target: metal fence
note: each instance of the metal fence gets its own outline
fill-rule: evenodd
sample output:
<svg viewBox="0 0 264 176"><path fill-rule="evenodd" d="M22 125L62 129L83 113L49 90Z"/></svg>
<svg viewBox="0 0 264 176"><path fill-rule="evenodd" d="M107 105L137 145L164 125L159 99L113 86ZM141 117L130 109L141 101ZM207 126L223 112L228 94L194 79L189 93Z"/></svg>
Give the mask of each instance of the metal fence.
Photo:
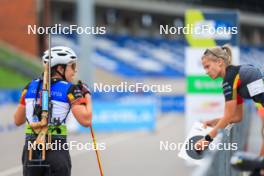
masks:
<svg viewBox="0 0 264 176"><path fill-rule="evenodd" d="M192 175L195 176L240 176L243 174L231 168L230 162L231 156L237 151L231 150L216 150L218 151L213 151L209 153L206 157L206 159L203 165L195 170ZM218 141L215 142L220 142L225 145L226 144L228 144L237 143L238 149L239 151L245 149L246 142L248 137L250 120L252 115L253 107L252 103L246 101L244 110L245 108L244 116L242 122L235 124L230 125L222 131L219 135Z"/></svg>

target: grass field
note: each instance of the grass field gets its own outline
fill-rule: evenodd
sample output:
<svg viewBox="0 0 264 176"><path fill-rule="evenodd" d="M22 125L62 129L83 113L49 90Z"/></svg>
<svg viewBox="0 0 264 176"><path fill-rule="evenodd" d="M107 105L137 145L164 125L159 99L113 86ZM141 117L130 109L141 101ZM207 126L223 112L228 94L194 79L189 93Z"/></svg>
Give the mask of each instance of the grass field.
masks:
<svg viewBox="0 0 264 176"><path fill-rule="evenodd" d="M7 46L2 43L0 43L0 60L3 65L0 65L0 89L12 89L21 88L25 86L31 79L30 77L23 74L18 70L26 70L36 75L37 74L41 73L42 69L42 67L41 63L38 59L16 50L16 49Z"/></svg>
<svg viewBox="0 0 264 176"><path fill-rule="evenodd" d="M5 68L0 66L0 90L2 87L2 89L19 88L24 87L30 80L31 79L24 76L19 73L18 73L13 70Z"/></svg>
<svg viewBox="0 0 264 176"><path fill-rule="evenodd" d="M39 61L38 62L36 58L29 57L31 56L24 55L24 53L20 53L16 51L11 49L12 48L7 48L3 47L0 43L0 60L1 60L5 62L14 63L18 64L22 67L25 67L33 72L39 73L39 72L42 68L42 67Z"/></svg>

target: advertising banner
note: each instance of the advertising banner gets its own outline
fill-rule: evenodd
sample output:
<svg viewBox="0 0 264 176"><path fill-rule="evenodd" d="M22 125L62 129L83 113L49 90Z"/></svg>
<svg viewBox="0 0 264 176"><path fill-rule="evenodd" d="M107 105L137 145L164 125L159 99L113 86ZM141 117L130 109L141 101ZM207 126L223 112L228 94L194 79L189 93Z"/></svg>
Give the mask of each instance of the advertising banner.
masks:
<svg viewBox="0 0 264 176"><path fill-rule="evenodd" d="M185 49L185 61L186 89L185 111L186 121L186 130L188 131L195 121L198 121L220 117L224 114L224 97L222 93L222 78L217 78L216 80L212 80L209 76L206 75L202 65L201 57L206 49L227 44L229 44L232 48L233 59L232 64L239 64L239 46L238 40L239 36L238 15L236 12L230 11L219 11L211 12L196 10L188 10L185 15L185 27L189 32L185 34L188 45Z"/></svg>

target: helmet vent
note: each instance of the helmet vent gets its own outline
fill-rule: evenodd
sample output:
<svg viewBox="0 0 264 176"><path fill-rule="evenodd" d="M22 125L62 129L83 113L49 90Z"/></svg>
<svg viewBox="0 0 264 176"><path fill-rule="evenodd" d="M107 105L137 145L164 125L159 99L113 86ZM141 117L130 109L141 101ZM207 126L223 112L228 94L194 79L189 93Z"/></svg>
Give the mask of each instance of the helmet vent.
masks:
<svg viewBox="0 0 264 176"><path fill-rule="evenodd" d="M68 54L64 53L58 53L59 56L66 56Z"/></svg>
<svg viewBox="0 0 264 176"><path fill-rule="evenodd" d="M52 51L63 51L60 49L52 49Z"/></svg>

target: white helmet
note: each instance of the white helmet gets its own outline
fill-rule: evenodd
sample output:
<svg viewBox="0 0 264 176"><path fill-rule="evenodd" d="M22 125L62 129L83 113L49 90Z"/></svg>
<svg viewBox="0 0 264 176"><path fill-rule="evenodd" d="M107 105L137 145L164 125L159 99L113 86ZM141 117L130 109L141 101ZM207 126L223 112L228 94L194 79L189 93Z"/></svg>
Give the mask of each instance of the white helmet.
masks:
<svg viewBox="0 0 264 176"><path fill-rule="evenodd" d="M77 57L74 51L70 48L63 46L56 46L51 48L51 67L55 66L59 64L67 64L72 62L76 62L77 61ZM43 55L42 59L44 63L49 62L49 50L46 50Z"/></svg>

